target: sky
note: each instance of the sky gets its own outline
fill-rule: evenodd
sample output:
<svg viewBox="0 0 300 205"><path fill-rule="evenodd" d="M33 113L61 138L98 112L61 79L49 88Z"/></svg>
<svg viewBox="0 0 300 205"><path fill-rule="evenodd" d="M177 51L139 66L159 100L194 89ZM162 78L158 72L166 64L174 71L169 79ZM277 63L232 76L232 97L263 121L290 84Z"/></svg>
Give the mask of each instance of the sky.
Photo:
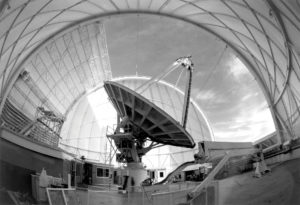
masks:
<svg viewBox="0 0 300 205"><path fill-rule="evenodd" d="M192 87L192 97L203 111L210 123L217 141L254 141L269 134L275 130L271 115L266 101L262 92L254 78L243 64L225 43L202 29L186 22L166 17L142 14L129 14L105 19L105 27L113 77L136 75L141 76L155 76L166 70L176 59L183 56L192 55L192 60L194 63L194 67ZM164 80L172 84L176 84L180 89L184 90L185 81L185 74L180 75L181 71L180 69L167 76Z"/></svg>

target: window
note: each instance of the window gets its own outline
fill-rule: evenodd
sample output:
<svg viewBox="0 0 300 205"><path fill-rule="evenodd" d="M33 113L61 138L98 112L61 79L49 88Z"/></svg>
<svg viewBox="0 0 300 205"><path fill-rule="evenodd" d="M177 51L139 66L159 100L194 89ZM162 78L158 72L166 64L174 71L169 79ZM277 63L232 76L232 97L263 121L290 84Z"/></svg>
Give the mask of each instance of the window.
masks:
<svg viewBox="0 0 300 205"><path fill-rule="evenodd" d="M101 168L97 168L97 177L103 177L103 169Z"/></svg>
<svg viewBox="0 0 300 205"><path fill-rule="evenodd" d="M164 177L164 172L160 172L160 177Z"/></svg>
<svg viewBox="0 0 300 205"><path fill-rule="evenodd" d="M150 178L154 179L155 177L155 171L150 171Z"/></svg>
<svg viewBox="0 0 300 205"><path fill-rule="evenodd" d="M97 177L109 177L109 169L101 168L97 168Z"/></svg>

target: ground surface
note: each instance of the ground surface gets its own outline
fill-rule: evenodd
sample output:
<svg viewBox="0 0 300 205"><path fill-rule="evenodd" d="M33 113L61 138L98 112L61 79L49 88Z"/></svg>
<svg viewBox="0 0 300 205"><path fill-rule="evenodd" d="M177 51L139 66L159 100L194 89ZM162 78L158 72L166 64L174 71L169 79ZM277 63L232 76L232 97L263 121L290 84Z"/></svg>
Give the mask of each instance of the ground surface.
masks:
<svg viewBox="0 0 300 205"><path fill-rule="evenodd" d="M269 204L276 205L300 205L300 159L295 160L287 161L272 168L272 172L260 178L253 178L254 171L222 180L219 181L220 188L219 191L219 204L226 205L265 205Z"/></svg>
<svg viewBox="0 0 300 205"><path fill-rule="evenodd" d="M290 160L272 167L272 172L265 175L260 178L253 178L254 171L249 172L244 174L231 177L219 181L219 191L218 198L214 200L217 204L224 205L300 205L300 159ZM142 205L140 204L148 205L152 204L151 196L144 196L142 192L128 193L124 194L116 191L109 192L103 191L88 191L78 190L77 193L81 205ZM170 204L168 199L162 204L164 205ZM177 198L176 194L173 198Z"/></svg>
<svg viewBox="0 0 300 205"><path fill-rule="evenodd" d="M260 178L253 178L254 171L224 179L219 181L219 196L216 202L218 201L220 205L300 205L300 159L287 161L272 167L272 172L265 175ZM134 193L130 194L129 199L127 194L115 193L90 193L89 197L89 205L111 204L143 204L143 198L142 193ZM87 192L78 193L83 204L87 204ZM144 195L144 204L152 204ZM164 205L168 205L167 201Z"/></svg>

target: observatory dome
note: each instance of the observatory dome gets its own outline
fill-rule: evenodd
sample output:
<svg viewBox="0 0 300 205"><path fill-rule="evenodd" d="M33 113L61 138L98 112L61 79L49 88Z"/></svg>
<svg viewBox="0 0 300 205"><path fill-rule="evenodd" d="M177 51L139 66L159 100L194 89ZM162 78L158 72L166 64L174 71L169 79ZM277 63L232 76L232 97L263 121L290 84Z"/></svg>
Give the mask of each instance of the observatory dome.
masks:
<svg viewBox="0 0 300 205"><path fill-rule="evenodd" d="M110 102L106 93L103 87L99 88L91 92L80 99L69 112L61 132L61 147L70 152L85 157L90 160L105 163L109 163L109 153L113 152L111 145L106 136L112 132L117 123L117 114L113 106ZM172 85L163 81L159 81L149 87L142 95L150 101L165 111L178 122L180 122L182 114L184 97L183 92ZM211 128L207 119L203 112L196 103L192 100L190 104L186 129L193 138L196 143L205 140L209 141L213 139L213 134ZM158 162L163 160L149 160L151 158L160 156L165 158L172 154L177 155L177 163L173 162L170 156L168 161L175 167L186 160L191 160L196 150L167 146L150 151L145 158L145 162L152 161L152 165L149 162L148 167L158 168L159 164L153 165L153 163ZM130 88L133 90L144 83L151 78L145 77L139 77L134 76L118 78L113 80Z"/></svg>
<svg viewBox="0 0 300 205"><path fill-rule="evenodd" d="M0 50L0 101L1 125L19 134L27 134L28 128L35 123L37 108L41 106L56 113L60 117L66 117L65 124L61 132L62 138L60 146L73 153L78 152L92 159L107 161L109 146L105 141L106 127L97 127L96 118L112 124L117 121L107 114L114 109L109 107L108 102L96 97L96 109L100 109L99 101L104 109L101 114L94 114L91 105L93 93L105 93L101 88L103 81L116 77L135 74L137 66L146 68L140 74L147 76L160 72L164 65L192 50L198 53L195 64L202 68L195 75L194 97L199 101L205 97L207 108L198 103L208 116L211 122L216 121L214 128L215 138L261 142L266 147L278 146L291 140L298 139L300 135L300 95L299 91L300 83L300 44L299 37L300 27L299 14L300 8L298 0L282 1L183 1L179 0L167 1L155 0L139 1L89 1L81 0L59 1L27 1L5 0L0 3ZM166 86L157 89L157 93L153 94L152 87L147 95L157 103L161 101L160 107L167 110L176 120L180 120L180 93ZM190 107L190 116L187 128L196 141L203 139L214 139L204 116L196 105ZM244 82L240 70L231 70L233 64L227 65L229 57L232 63L240 61L253 79ZM216 92L212 89L206 89L204 95L200 87L225 87L240 81L235 88ZM253 86L257 93L250 93L240 85L250 85L253 81L260 86ZM212 77L220 67L228 72L221 73L216 77ZM125 15L133 15L128 24L124 24ZM252 136L258 125L264 129ZM155 21L141 16L156 16ZM228 114L238 114L243 115L230 118ZM195 128L193 122L200 122L201 126ZM122 16L115 23L111 18ZM241 103L232 103L238 96ZM224 132L225 128L230 131L226 138ZM163 101L166 96L173 101ZM246 95L236 96L237 91ZM134 83L123 82L134 87ZM216 106L223 108L216 112ZM257 100L263 103L251 103ZM45 140L40 137L34 140ZM260 95L260 101L255 97ZM108 34L106 39L105 28ZM233 75L237 77L234 82Z"/></svg>

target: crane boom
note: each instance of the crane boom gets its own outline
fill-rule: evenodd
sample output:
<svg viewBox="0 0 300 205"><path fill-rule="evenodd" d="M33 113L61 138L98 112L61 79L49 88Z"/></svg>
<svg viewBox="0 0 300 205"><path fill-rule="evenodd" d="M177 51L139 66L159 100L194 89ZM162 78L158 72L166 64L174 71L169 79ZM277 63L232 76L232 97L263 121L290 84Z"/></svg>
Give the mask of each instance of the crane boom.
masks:
<svg viewBox="0 0 300 205"><path fill-rule="evenodd" d="M192 81L192 69L190 66L188 69L188 79L186 83L185 94L183 107L182 120L182 124L183 128L187 128L186 127L187 120L189 107L190 101L191 87Z"/></svg>
<svg viewBox="0 0 300 205"><path fill-rule="evenodd" d="M178 58L176 62L180 63L183 67L187 69L188 73L187 75L187 79L185 89L185 93L183 106L182 117L182 121L181 123L184 129L186 128L188 113L190 101L191 88L192 80L193 64L191 60L191 56L186 57Z"/></svg>
<svg viewBox="0 0 300 205"><path fill-rule="evenodd" d="M110 99L117 111L119 116L122 116L122 120L112 134L107 134L108 138L114 141L117 148L120 153L116 154L116 162L127 163L128 170L139 167L138 170L133 173L128 172L134 181L141 183L141 176L146 175L146 171L143 166L142 161L143 156L152 149L161 146L168 145L192 148L196 145L192 137L185 129L189 107L191 87L193 64L190 59L192 57L183 57L178 59L169 67L163 72L156 77L151 78L149 81L133 90L119 83L106 81L104 83L104 87ZM182 125L172 118L169 114L141 95L141 93L147 89L155 82L162 79L171 72L182 66L188 73L188 78L186 84L182 115ZM146 143L151 140L151 145Z"/></svg>
<svg viewBox="0 0 300 205"><path fill-rule="evenodd" d="M190 102L191 86L192 82L193 62L191 60L191 56L186 56L188 57L181 57L179 58L170 66L163 72L158 75L153 77L145 83L139 86L134 90L140 94L141 94L146 90L154 83L162 79L167 76L167 75L181 66L187 69L188 74L187 75L187 79L185 87L184 101L183 105L182 118L181 124L185 129L186 127L187 119L188 115L188 111Z"/></svg>
<svg viewBox="0 0 300 205"><path fill-rule="evenodd" d="M176 62L178 61L175 61L172 65L168 67L165 71L161 73L157 76L155 76L153 77L144 84L141 85L135 89L135 91L141 94L146 90L154 83L159 81L165 77L170 73L176 69L181 65Z"/></svg>

